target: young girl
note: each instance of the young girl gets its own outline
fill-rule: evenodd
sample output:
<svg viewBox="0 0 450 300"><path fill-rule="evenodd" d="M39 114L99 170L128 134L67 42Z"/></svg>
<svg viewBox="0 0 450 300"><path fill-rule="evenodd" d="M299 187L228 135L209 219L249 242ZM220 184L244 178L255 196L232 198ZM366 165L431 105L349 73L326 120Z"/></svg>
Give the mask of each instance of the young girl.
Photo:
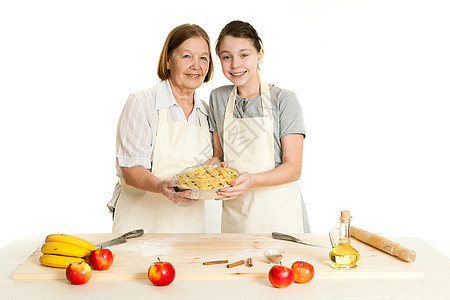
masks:
<svg viewBox="0 0 450 300"><path fill-rule="evenodd" d="M264 55L262 44L257 32L250 24L240 21L232 21L222 29L216 44L216 52L220 59L223 73L234 85L220 87L212 91L210 98L210 129L213 133L214 158L225 162L228 166L242 173L232 184L232 187L221 189L218 194L222 196L222 232L310 232L307 216L297 182L301 174L303 141L305 133L302 112L298 99L294 93L274 85L269 85L263 81L258 71Z"/></svg>

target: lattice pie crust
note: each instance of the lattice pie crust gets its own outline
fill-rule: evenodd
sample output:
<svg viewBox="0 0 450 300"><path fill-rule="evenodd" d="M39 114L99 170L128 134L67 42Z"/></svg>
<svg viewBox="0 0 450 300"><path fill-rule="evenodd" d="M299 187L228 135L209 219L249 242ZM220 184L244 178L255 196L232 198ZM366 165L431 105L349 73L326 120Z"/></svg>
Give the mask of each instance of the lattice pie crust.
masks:
<svg viewBox="0 0 450 300"><path fill-rule="evenodd" d="M238 173L233 169L223 167L205 166L200 167L195 167L177 175L175 180L178 180L180 187L188 188L211 189L219 188L229 186L234 179L238 177Z"/></svg>

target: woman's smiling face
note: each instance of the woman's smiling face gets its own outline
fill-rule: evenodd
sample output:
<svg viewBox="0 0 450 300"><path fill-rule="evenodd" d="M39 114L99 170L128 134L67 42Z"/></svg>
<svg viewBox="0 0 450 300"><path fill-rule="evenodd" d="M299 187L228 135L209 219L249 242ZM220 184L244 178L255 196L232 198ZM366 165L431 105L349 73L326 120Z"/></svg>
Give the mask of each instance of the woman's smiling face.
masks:
<svg viewBox="0 0 450 300"><path fill-rule="evenodd" d="M202 37L192 37L183 42L180 46L173 51L168 60L167 65L170 72L170 79L179 89L195 89L201 86L208 72L209 66L209 50L207 42Z"/></svg>
<svg viewBox="0 0 450 300"><path fill-rule="evenodd" d="M243 87L254 83L259 84L259 79L257 71L257 68L263 57L263 49L259 53L250 39L235 37L227 35L223 39L220 45L219 52L219 56L221 63L223 73L232 83L238 87Z"/></svg>

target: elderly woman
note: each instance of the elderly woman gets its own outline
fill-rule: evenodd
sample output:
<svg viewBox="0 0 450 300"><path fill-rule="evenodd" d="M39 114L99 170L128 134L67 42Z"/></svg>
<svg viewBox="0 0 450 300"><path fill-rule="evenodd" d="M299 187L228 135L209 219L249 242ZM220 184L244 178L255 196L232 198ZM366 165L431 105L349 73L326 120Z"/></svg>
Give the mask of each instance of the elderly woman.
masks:
<svg viewBox="0 0 450 300"><path fill-rule="evenodd" d="M205 213L204 202L186 198L190 191L176 192L175 183L171 179L175 174L188 167L200 164L212 156L211 134L209 130L207 118L207 105L195 94L195 89L211 79L213 71L209 36L200 26L185 23L173 29L169 34L164 44L158 63L158 76L161 80L155 86L132 93L128 99L118 122L116 166L120 180L120 195L115 203L114 199L107 206L115 206L114 213L113 232L122 233L133 229L142 228L146 232L205 232Z"/></svg>

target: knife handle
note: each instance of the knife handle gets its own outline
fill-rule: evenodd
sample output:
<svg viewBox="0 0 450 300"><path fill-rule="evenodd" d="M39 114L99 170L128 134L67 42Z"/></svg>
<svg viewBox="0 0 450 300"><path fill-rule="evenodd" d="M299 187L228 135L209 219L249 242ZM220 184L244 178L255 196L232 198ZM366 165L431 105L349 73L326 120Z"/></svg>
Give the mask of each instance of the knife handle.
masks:
<svg viewBox="0 0 450 300"><path fill-rule="evenodd" d="M277 232L272 232L272 237L276 239L285 240L294 242L298 242L299 241L296 237L289 235Z"/></svg>
<svg viewBox="0 0 450 300"><path fill-rule="evenodd" d="M129 239L130 238L135 238L143 235L144 231L143 229L135 229L137 230L133 230L126 233L121 236L121 238Z"/></svg>

